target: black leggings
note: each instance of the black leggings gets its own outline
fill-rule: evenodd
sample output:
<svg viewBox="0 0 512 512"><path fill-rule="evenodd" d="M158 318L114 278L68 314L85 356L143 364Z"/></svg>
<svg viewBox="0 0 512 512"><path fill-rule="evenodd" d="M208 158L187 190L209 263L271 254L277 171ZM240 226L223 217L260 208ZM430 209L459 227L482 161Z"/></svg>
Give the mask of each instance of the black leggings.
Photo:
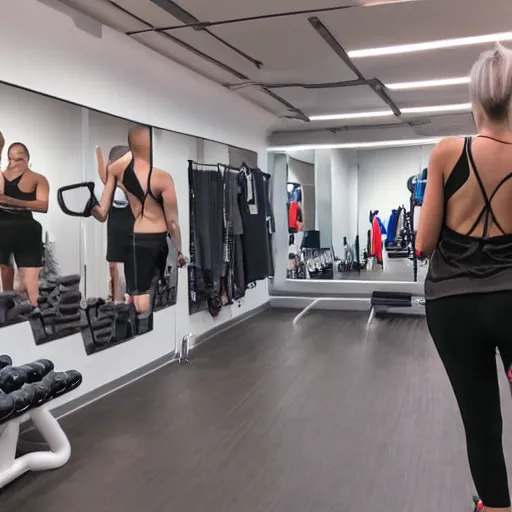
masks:
<svg viewBox="0 0 512 512"><path fill-rule="evenodd" d="M456 296L427 301L426 310L429 329L452 385L460 410L466 434L467 450L470 468L477 491L485 506L491 508L505 508L511 505L502 441L502 420L496 362L496 349L498 347L506 372L512 362L512 291Z"/></svg>

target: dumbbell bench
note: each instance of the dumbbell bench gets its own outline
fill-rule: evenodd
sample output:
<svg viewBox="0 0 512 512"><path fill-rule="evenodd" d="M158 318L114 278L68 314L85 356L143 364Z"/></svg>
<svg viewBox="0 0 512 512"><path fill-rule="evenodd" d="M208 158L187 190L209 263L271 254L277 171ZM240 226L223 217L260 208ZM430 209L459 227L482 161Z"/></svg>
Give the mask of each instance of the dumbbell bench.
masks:
<svg viewBox="0 0 512 512"><path fill-rule="evenodd" d="M410 293L379 291L374 291L371 296L370 302L371 306L370 312L367 324L368 326L370 324L376 314L380 312L385 312L395 308L412 308L416 306L424 306L425 302L424 297L415 296Z"/></svg>
<svg viewBox="0 0 512 512"><path fill-rule="evenodd" d="M71 452L69 441L60 426L47 407L48 402L76 389L82 382L82 375L77 371L55 372L53 363L48 360L41 360L18 367L13 367L10 356L0 356L0 489L28 471L42 471L59 468L69 460ZM30 419L49 446L49 450L29 453L20 457L16 457L20 425Z"/></svg>

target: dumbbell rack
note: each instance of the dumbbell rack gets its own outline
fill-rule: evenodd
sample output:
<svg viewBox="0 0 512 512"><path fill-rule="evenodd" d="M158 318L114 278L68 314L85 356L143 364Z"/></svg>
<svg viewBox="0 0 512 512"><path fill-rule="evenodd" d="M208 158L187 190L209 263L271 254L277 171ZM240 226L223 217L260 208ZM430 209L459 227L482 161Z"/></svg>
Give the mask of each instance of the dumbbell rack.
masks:
<svg viewBox="0 0 512 512"><path fill-rule="evenodd" d="M60 468L68 462L71 454L71 447L68 439L58 422L48 409L45 404L0 426L0 489L25 473L31 471L45 471ZM16 458L16 452L19 435L20 424L30 419L49 446L50 450L33 452Z"/></svg>

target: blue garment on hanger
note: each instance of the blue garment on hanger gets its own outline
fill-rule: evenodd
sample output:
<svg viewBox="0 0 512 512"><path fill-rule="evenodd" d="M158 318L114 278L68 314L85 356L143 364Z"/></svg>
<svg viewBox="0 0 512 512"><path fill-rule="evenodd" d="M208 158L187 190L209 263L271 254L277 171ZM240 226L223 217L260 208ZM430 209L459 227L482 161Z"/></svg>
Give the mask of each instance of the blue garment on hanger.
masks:
<svg viewBox="0 0 512 512"><path fill-rule="evenodd" d="M376 216L380 229L382 235L387 235L387 231L379 216Z"/></svg>
<svg viewBox="0 0 512 512"><path fill-rule="evenodd" d="M389 218L387 232L387 236L385 244L386 246L395 242L396 238L396 233L398 217L399 210L393 209Z"/></svg>

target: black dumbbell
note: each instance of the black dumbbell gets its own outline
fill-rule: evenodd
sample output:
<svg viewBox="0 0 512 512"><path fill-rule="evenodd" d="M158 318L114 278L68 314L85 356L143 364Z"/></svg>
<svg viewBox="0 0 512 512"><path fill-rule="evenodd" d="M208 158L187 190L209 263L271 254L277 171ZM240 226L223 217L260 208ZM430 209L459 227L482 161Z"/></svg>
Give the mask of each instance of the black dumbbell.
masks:
<svg viewBox="0 0 512 512"><path fill-rule="evenodd" d="M12 418L15 413L15 403L14 399L11 395L7 395L0 392L0 423L7 421Z"/></svg>
<svg viewBox="0 0 512 512"><path fill-rule="evenodd" d="M10 393L19 389L26 383L27 376L25 371L16 367L11 366L3 368L0 372L0 390L6 393Z"/></svg>
<svg viewBox="0 0 512 512"><path fill-rule="evenodd" d="M38 382L28 385L32 388L33 394L33 399L31 405L34 408L38 407L44 403L47 399L50 394L50 390L48 386L43 382Z"/></svg>
<svg viewBox="0 0 512 512"><path fill-rule="evenodd" d="M54 363L51 361L47 359L40 359L30 364L35 365L37 365L42 368L43 377L49 373L54 370Z"/></svg>
<svg viewBox="0 0 512 512"><path fill-rule="evenodd" d="M61 372L52 372L45 376L42 382L49 387L50 391L48 398L54 398L60 395L66 391L67 387L67 378L65 374Z"/></svg>
<svg viewBox="0 0 512 512"><path fill-rule="evenodd" d="M67 384L66 386L68 392L75 389L81 385L83 378L80 372L79 372L75 370L71 370L66 372L65 371Z"/></svg>
<svg viewBox="0 0 512 512"><path fill-rule="evenodd" d="M18 367L22 370L26 372L26 383L32 383L41 381L43 377L43 370L42 366L31 363L32 364L28 364Z"/></svg>
<svg viewBox="0 0 512 512"><path fill-rule="evenodd" d="M15 405L15 414L20 415L27 411L31 406L34 399L34 392L31 386L23 386L22 388L15 391L9 395L14 399Z"/></svg>
<svg viewBox="0 0 512 512"><path fill-rule="evenodd" d="M0 369L1 369L8 366L12 366L12 360L10 356L3 354L5 355L0 355Z"/></svg>

